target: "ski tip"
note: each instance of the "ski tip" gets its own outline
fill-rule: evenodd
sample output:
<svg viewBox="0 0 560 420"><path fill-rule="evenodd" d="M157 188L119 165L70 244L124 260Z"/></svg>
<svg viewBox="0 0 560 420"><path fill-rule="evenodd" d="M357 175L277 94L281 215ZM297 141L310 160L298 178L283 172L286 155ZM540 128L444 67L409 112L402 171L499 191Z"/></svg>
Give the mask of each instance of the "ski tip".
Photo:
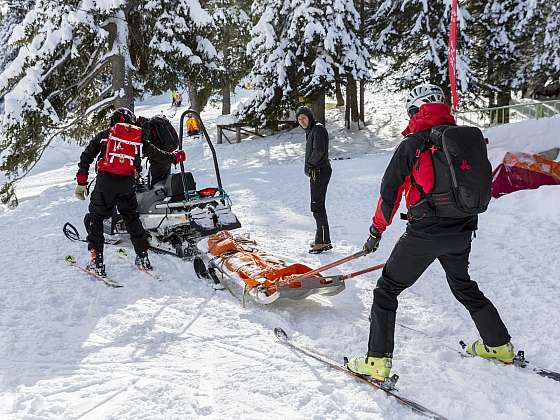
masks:
<svg viewBox="0 0 560 420"><path fill-rule="evenodd" d="M460 345L462 349L466 349L467 345L463 340L460 340L459 342L459 346Z"/></svg>
<svg viewBox="0 0 560 420"><path fill-rule="evenodd" d="M64 259L67 263L74 264L77 262L75 257L71 255L66 255L64 258Z"/></svg>
<svg viewBox="0 0 560 420"><path fill-rule="evenodd" d="M286 341L288 340L288 337L285 331L281 328L278 327L274 329L274 332L277 338L281 340Z"/></svg>
<svg viewBox="0 0 560 420"><path fill-rule="evenodd" d="M349 360L348 357L344 356L343 359L343 365L346 367L348 363Z"/></svg>

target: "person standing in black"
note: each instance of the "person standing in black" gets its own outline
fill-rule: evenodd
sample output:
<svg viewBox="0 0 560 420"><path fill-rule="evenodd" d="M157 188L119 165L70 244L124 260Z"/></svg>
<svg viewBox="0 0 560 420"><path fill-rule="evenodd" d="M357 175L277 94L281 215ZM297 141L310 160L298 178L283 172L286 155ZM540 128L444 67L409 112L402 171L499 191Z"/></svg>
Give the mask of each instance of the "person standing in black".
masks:
<svg viewBox="0 0 560 420"><path fill-rule="evenodd" d="M328 220L325 203L327 188L331 177L332 171L328 155L329 143L329 137L326 128L320 123L316 121L312 112L309 108L302 106L296 111L296 118L297 122L306 132L306 148L304 172L310 178L311 210L316 221L316 230L315 239L309 251L311 253L320 253L332 249Z"/></svg>
<svg viewBox="0 0 560 420"><path fill-rule="evenodd" d="M124 174L115 174L108 162L104 162L107 141L111 133L111 129L119 123L132 125L136 125L136 117L128 108L118 108L112 115L110 119L110 128L100 132L93 138L80 156L79 168L76 176L77 184L74 195L80 200L84 200L88 192L88 177L90 165L97 159L96 167L97 173L96 183L90 199L89 212L84 219L87 235L88 248L90 252L90 260L88 267L101 276L106 276L103 254L104 245L103 220L112 216L114 207L116 206L124 220L136 253L136 264L147 270L153 269L148 257L148 241L137 211L137 202L135 192L135 184L136 164L131 165L130 173ZM178 150L172 153L166 152L155 147L148 141L146 136L142 136L141 148L144 155L163 162L176 163L184 161L186 156L184 151ZM138 149L137 154L129 158L137 160L141 157Z"/></svg>

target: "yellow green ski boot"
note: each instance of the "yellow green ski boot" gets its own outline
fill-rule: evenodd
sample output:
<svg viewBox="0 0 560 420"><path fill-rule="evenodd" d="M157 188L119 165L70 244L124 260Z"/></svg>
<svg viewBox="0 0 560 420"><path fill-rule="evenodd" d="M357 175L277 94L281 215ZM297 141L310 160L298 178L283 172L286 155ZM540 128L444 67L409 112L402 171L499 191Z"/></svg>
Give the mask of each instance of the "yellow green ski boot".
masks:
<svg viewBox="0 0 560 420"><path fill-rule="evenodd" d="M513 345L510 343L495 347L487 346L481 340L477 340L469 345L465 349L467 353L473 356L477 356L488 359L496 359L504 363L509 364L513 363L515 355Z"/></svg>
<svg viewBox="0 0 560 420"><path fill-rule="evenodd" d="M375 379L382 382L389 378L390 373L392 366L392 359L389 357L351 357L346 364L346 367L353 372L361 375L370 376Z"/></svg>

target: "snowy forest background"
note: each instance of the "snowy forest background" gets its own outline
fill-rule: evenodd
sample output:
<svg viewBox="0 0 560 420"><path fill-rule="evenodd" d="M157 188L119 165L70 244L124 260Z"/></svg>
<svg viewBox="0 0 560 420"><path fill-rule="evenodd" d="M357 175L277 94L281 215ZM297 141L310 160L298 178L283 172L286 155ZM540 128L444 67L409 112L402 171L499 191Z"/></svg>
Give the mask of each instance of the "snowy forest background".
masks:
<svg viewBox="0 0 560 420"><path fill-rule="evenodd" d="M450 96L447 56L451 0L10 0L0 1L1 13L0 88L2 127L0 137L0 169L10 181L1 186L0 197L4 203L14 199L13 184L30 170L52 140L58 138L81 142L106 124L106 114L119 105L134 108L135 100L177 88L194 109L202 110L212 97L222 101L222 114L233 114L249 124L276 128L298 104L311 105L319 119L324 119L325 96L336 98L337 106L345 106L348 125L364 119L364 91L382 86L402 91L424 81L439 84ZM560 11L555 2L540 0L506 0L472 1L459 1L457 61L458 88L463 107L508 105L513 96L540 97L558 94L560 75ZM250 93L232 109L232 95L238 86Z"/></svg>

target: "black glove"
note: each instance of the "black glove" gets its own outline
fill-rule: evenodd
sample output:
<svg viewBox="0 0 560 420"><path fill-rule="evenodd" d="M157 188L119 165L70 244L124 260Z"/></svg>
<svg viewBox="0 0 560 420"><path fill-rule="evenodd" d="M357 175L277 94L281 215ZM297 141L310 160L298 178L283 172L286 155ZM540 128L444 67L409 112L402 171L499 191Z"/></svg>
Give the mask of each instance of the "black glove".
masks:
<svg viewBox="0 0 560 420"><path fill-rule="evenodd" d="M365 243L363 247L363 249L366 253L370 253L374 252L378 249L380 241L382 236L381 232L377 231L373 225L372 225L369 230L369 236Z"/></svg>

